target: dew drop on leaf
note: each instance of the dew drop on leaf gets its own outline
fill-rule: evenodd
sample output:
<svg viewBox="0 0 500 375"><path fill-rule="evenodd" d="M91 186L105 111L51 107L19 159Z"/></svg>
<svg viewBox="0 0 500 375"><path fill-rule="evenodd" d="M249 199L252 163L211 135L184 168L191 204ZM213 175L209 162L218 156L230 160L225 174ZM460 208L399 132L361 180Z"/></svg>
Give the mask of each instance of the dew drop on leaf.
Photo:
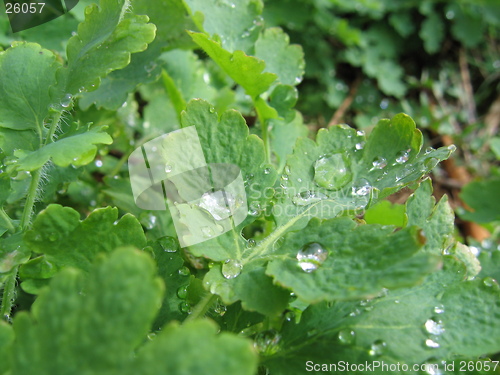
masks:
<svg viewBox="0 0 500 375"><path fill-rule="evenodd" d="M269 174L271 173L271 168L265 168L264 170L264 174L268 175Z"/></svg>
<svg viewBox="0 0 500 375"><path fill-rule="evenodd" d="M321 201L322 200L328 198L327 196L319 192L309 191L304 191L292 197L292 201L295 205L300 206L304 206Z"/></svg>
<svg viewBox="0 0 500 375"><path fill-rule="evenodd" d="M440 335L445 331L443 323L440 321L436 321L433 319L429 319L425 322L424 327L425 325L425 330L429 333L436 336Z"/></svg>
<svg viewBox="0 0 500 375"><path fill-rule="evenodd" d="M191 305L187 302L184 301L179 304L179 310L183 313L191 314Z"/></svg>
<svg viewBox="0 0 500 375"><path fill-rule="evenodd" d="M334 153L336 154L326 155L321 157L315 162L314 167L315 174L314 175L314 181L320 186L330 190L336 190L341 188L351 181L352 177L352 173L350 169L350 164L345 154L341 153Z"/></svg>
<svg viewBox="0 0 500 375"><path fill-rule="evenodd" d="M433 309L433 312L436 314L443 314L445 312L445 308L443 304L438 304L440 305L436 305Z"/></svg>
<svg viewBox="0 0 500 375"><path fill-rule="evenodd" d="M175 239L172 237L166 236L159 239L158 238L158 242L162 249L166 252L176 252L177 248L177 244Z"/></svg>
<svg viewBox="0 0 500 375"><path fill-rule="evenodd" d="M497 287L499 286L498 281L491 277L487 277L483 279L483 284L488 287Z"/></svg>
<svg viewBox="0 0 500 375"><path fill-rule="evenodd" d="M354 331L349 329L344 329L340 331L339 330L338 336L339 342L345 345L353 344L355 340L355 336L356 336Z"/></svg>
<svg viewBox="0 0 500 375"><path fill-rule="evenodd" d="M198 205L201 208L209 212L214 219L219 221L227 218L236 210L238 205L236 199L231 193L224 190L220 190L213 192L207 192L203 194ZM202 227L203 234L208 237L212 237L214 233L210 234L205 232Z"/></svg>
<svg viewBox="0 0 500 375"><path fill-rule="evenodd" d="M182 276L189 276L190 274L189 268L185 266L181 267L178 271L178 274Z"/></svg>
<svg viewBox="0 0 500 375"><path fill-rule="evenodd" d="M313 243L309 243L303 246L297 254L296 258L301 269L306 272L310 273L318 269L318 267L328 258L328 253L321 244L314 242Z"/></svg>
<svg viewBox="0 0 500 375"><path fill-rule="evenodd" d="M164 169L166 173L170 173L172 170L172 166L168 165L165 165L165 169Z"/></svg>
<svg viewBox="0 0 500 375"><path fill-rule="evenodd" d="M364 179L359 180L353 184L351 191L353 196L365 196L369 194L372 188L372 186L368 180Z"/></svg>
<svg viewBox="0 0 500 375"><path fill-rule="evenodd" d="M187 290L188 286L186 285L179 287L177 291L177 296L182 299L185 299L187 296L188 292Z"/></svg>
<svg viewBox="0 0 500 375"><path fill-rule="evenodd" d="M387 161L384 157L380 157L380 156L376 158L372 161L373 169L380 169L380 170L386 167L387 165Z"/></svg>
<svg viewBox="0 0 500 375"><path fill-rule="evenodd" d="M396 160L395 158L396 164L402 164L406 163L409 159L409 154L410 156L411 149L406 149L408 150L400 151L396 156Z"/></svg>
<svg viewBox="0 0 500 375"><path fill-rule="evenodd" d="M242 265L240 261L233 259L228 259L223 263L222 268L222 275L227 279L231 279L235 278L240 275L242 269Z"/></svg>
<svg viewBox="0 0 500 375"><path fill-rule="evenodd" d="M248 248L252 248L256 246L256 240L254 239L248 239L247 242L247 246Z"/></svg>
<svg viewBox="0 0 500 375"><path fill-rule="evenodd" d="M65 94L61 101L61 106L65 108L67 108L71 105L73 97L73 95L68 93L69 94Z"/></svg>
<svg viewBox="0 0 500 375"><path fill-rule="evenodd" d="M440 344L435 341L431 339L427 339L425 342L425 346L429 348L439 348L440 346Z"/></svg>
<svg viewBox="0 0 500 375"><path fill-rule="evenodd" d="M377 340L372 343L372 344L369 351L369 355L374 356L378 356L382 355L387 345L383 340Z"/></svg>
<svg viewBox="0 0 500 375"><path fill-rule="evenodd" d="M215 233L213 229L214 228L212 228L208 226L204 226L206 227L202 227L201 230L202 233L205 238L211 238L213 237Z"/></svg>

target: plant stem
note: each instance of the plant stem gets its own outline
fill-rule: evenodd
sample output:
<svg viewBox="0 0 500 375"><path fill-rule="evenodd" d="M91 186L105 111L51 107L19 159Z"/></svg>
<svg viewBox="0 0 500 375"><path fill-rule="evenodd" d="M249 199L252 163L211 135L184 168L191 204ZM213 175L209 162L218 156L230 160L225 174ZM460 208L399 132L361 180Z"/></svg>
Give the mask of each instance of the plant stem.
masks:
<svg viewBox="0 0 500 375"><path fill-rule="evenodd" d="M7 226L8 231L12 233L14 233L16 229L12 222L11 218L5 213L4 209L0 207L0 218L3 219L4 222Z"/></svg>
<svg viewBox="0 0 500 375"><path fill-rule="evenodd" d="M3 291L2 301L0 309L0 316L10 322L10 315L14 299L15 299L15 287L18 267L15 267L11 272L6 281L4 285L4 293Z"/></svg>
<svg viewBox="0 0 500 375"><path fill-rule="evenodd" d="M186 318L184 322L186 322L194 320L200 318L204 316L208 310L216 300L217 299L217 295L211 293L207 293L196 305L193 310L191 314Z"/></svg>
<svg viewBox="0 0 500 375"><path fill-rule="evenodd" d="M53 141L52 139L54 135L56 129L58 125L61 118L63 112L62 111L58 112L60 111L56 112L52 118L52 122L50 126L49 131L45 140L44 145L46 145L52 142Z"/></svg>
<svg viewBox="0 0 500 375"><path fill-rule="evenodd" d="M33 209L36 197L38 187L41 177L41 168L32 173L32 177L28 192L27 198L22 215L20 225L21 230L26 230L30 223L31 216Z"/></svg>

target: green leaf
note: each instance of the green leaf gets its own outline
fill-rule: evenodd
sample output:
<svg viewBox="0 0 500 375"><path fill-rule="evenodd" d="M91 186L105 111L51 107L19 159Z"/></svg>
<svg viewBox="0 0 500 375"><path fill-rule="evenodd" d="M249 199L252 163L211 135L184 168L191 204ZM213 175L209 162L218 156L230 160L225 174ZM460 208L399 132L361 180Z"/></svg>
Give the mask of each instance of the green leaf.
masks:
<svg viewBox="0 0 500 375"><path fill-rule="evenodd" d="M9 272L13 269L20 264L25 263L29 258L31 254L30 248L26 244L23 240L21 232L15 234L5 238L0 238L0 274Z"/></svg>
<svg viewBox="0 0 500 375"><path fill-rule="evenodd" d="M498 194L500 187L500 178L492 178L484 181L475 181L464 186L460 194L461 199L470 207L471 211L465 212L460 215L463 219L480 223L485 223L493 221L500 220L500 203L498 199Z"/></svg>
<svg viewBox="0 0 500 375"><path fill-rule="evenodd" d="M495 138L491 138L489 144L490 148L493 152L498 160L500 160L500 137L493 137Z"/></svg>
<svg viewBox="0 0 500 375"><path fill-rule="evenodd" d="M56 166L66 167L71 164L75 166L80 166L88 164L93 161L97 150L96 144L111 144L113 141L111 137L103 131L107 128L101 126L99 127L94 127L87 131L83 132L63 138L59 140L30 153L15 154L21 157L17 166L18 170L23 171L33 171L38 169L51 159Z"/></svg>
<svg viewBox="0 0 500 375"><path fill-rule="evenodd" d="M498 329L500 293L498 286L486 286L483 280L463 281L464 265L447 255L442 271L431 274L423 284L410 288L387 291L376 298L359 302L339 302L332 304L323 303L310 306L303 314L299 324L289 323L282 328L282 346L287 349L265 360L271 369L289 369L291 374L302 374L305 360L317 363L336 363L343 361L363 364L365 360L409 365L409 371L391 373L417 374L410 366L433 361L437 358L451 359L463 357L468 358L478 356L482 353L496 353L500 344L496 338ZM387 373L378 368L375 373Z"/></svg>
<svg viewBox="0 0 500 375"><path fill-rule="evenodd" d="M82 91L91 91L99 87L101 79L112 71L123 68L130 63L131 53L144 51L155 36L156 26L147 23L149 19L147 16L133 16L125 17L125 13L130 4L129 0L101 0L100 5L92 4L85 9L85 20L78 27L78 33L69 40L67 48L67 54L68 66L58 72L58 88L62 91L59 95L70 94L74 95Z"/></svg>
<svg viewBox="0 0 500 375"><path fill-rule="evenodd" d="M408 226L415 225L419 227L423 230L426 241L423 250L431 254L439 255L453 242L454 224L454 214L448 202L447 196L445 196L435 205L435 199L432 195L432 183L430 179L427 179L422 182L414 193L408 199L406 203L406 213L408 217Z"/></svg>
<svg viewBox="0 0 500 375"><path fill-rule="evenodd" d="M243 226L252 222L267 206L273 194L273 187L276 177L276 171L266 164L263 141L255 135L249 135L249 131L242 116L238 112L231 110L225 112L219 117L208 103L201 100L193 100L188 104L186 112L182 115L182 127L195 126L204 153L204 157L207 164L218 163L224 163L236 165L240 168L242 177L245 181L246 203L252 213L240 225L237 229L227 232L222 235L204 242L191 248L195 255L203 255L215 260L239 259L247 246L240 233ZM179 144L179 151L183 146ZM191 222L190 225L196 224Z"/></svg>
<svg viewBox="0 0 500 375"><path fill-rule="evenodd" d="M11 347L14 341L14 332L11 326L4 321L0 321L0 373L3 374L7 373L10 368L10 353Z"/></svg>
<svg viewBox="0 0 500 375"><path fill-rule="evenodd" d="M14 319L14 328L16 336L13 353L13 373L36 374L44 375L53 374L93 374L98 373L129 374L135 350L144 340L160 304L164 287L155 275L155 266L150 257L145 254L132 249L122 249L114 252L105 260L89 269L90 275L85 278L82 271L69 268L65 269L53 279L50 285L38 298L30 313L20 312ZM54 351L60 354L54 356Z"/></svg>
<svg viewBox="0 0 500 375"><path fill-rule="evenodd" d="M296 85L301 82L305 67L304 54L301 46L297 45L290 45L288 35L284 33L282 29L278 28L268 28L261 34L255 44L255 56L265 61L266 65L265 71L277 74L279 82L288 85Z"/></svg>
<svg viewBox="0 0 500 375"><path fill-rule="evenodd" d="M393 204L389 201L384 200L371 207L365 212L364 219L366 223L370 224L393 225L399 227L404 227L408 220L405 214L405 208L403 205Z"/></svg>
<svg viewBox="0 0 500 375"><path fill-rule="evenodd" d="M423 22L422 27L419 33L424 42L424 47L427 52L431 54L438 52L441 48L441 45L443 41L444 35L445 30L443 21L440 15L436 12L431 12Z"/></svg>
<svg viewBox="0 0 500 375"><path fill-rule="evenodd" d="M236 50L233 54L226 50L218 43L212 40L206 34L190 32L192 38L233 80L244 88L247 94L253 98L268 90L277 77L274 73L264 72L265 66L265 62L255 57L246 55L243 51Z"/></svg>
<svg viewBox="0 0 500 375"><path fill-rule="evenodd" d="M262 12L263 4L261 0L236 0L232 1L202 0L184 0L188 6L191 14L200 31L205 31L214 39L219 38L223 48L229 52L233 52L237 50L248 52L252 49L262 27L262 19L260 15Z"/></svg>
<svg viewBox="0 0 500 375"><path fill-rule="evenodd" d="M218 328L213 322L206 320L197 320L195 321L187 322L181 326L177 323L170 324L163 328L161 332L153 341L146 344L138 353L139 357L135 368L126 374L133 374L156 375L162 373L176 375L189 375L193 374L206 375L219 375L223 373L247 375L256 374L258 357L250 341L230 333L223 333L217 334Z"/></svg>
<svg viewBox="0 0 500 375"><path fill-rule="evenodd" d="M45 119L49 113L49 107L52 102L49 96L49 87L56 84L56 71L61 66L52 52L41 48L38 44L30 43L14 43L12 47L0 53L0 98L0 128L6 128L18 130L35 130L41 135ZM6 133L7 139L10 133Z"/></svg>
<svg viewBox="0 0 500 375"><path fill-rule="evenodd" d="M357 225L347 217L321 222L315 219L311 220L308 226L300 231L287 235L278 250L272 254L280 257L270 262L267 268L267 274L272 275L278 284L291 288L300 299L311 303L323 300L332 300L362 298L376 295L384 288L397 288L412 285L421 282L426 273L436 269L436 259L422 254L417 254L422 244L418 229L414 227L402 230L392 234L393 228L376 225Z"/></svg>
<svg viewBox="0 0 500 375"><path fill-rule="evenodd" d="M99 252L110 252L119 246L131 245L142 249L146 243L142 227L136 218L128 214L118 220L118 212L116 208L109 207L95 210L83 221L79 220L80 216L78 212L71 208L58 205L51 205L38 214L33 224L32 229L25 233L24 241L34 252L44 254L47 260L56 267L71 266L87 271Z"/></svg>
<svg viewBox="0 0 500 375"><path fill-rule="evenodd" d="M447 7L447 11L452 11L455 17L451 29L452 35L457 39L465 45L463 46L471 48L475 47L484 40L484 31L487 24L484 21L484 15L480 13L473 14L471 7L467 7L456 3L452 3Z"/></svg>

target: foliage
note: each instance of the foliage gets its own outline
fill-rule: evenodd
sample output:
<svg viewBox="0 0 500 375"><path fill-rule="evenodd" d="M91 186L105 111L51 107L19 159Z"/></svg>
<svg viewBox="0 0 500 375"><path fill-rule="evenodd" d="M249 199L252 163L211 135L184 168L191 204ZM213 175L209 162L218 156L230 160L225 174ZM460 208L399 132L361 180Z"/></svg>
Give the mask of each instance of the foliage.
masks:
<svg viewBox="0 0 500 375"><path fill-rule="evenodd" d="M0 335L0 374L221 374L304 374L308 364L378 361L409 367L374 373L413 374L432 370L412 366L438 364L442 373L454 373L441 362L453 363L487 364L500 350L500 303L498 238L498 137L488 137L488 126L472 128L457 137L462 155L483 157L487 168L476 162L478 174L486 168L495 176L468 183L459 195L469 210L457 210L461 219L483 224L492 236L481 243L456 234L453 196L434 199L431 173L438 182L444 173L437 164L448 159L457 148L444 140L427 147L431 136L449 135L469 113L466 104L454 111L462 91L449 84L457 77L442 49L448 40L472 51L486 51L483 69L485 83L477 94L489 101L499 78L492 77L494 39L500 23L500 14L494 3L424 1L418 4L380 0L343 1L177 0L100 0L98 5L84 0L67 15L35 29L12 34L0 18L0 161L0 284L2 288ZM181 249L172 217L168 211L141 210L135 203L126 164L131 153L159 135L190 127L195 128L206 164L238 166L244 181L247 209L244 220L218 235L207 231L205 241ZM353 103L339 118L351 119L356 128L340 123L321 126L350 96ZM226 208L227 202L214 201L210 207L199 205L190 208L201 217ZM181 156L190 153L180 142L169 150ZM406 202L394 202L397 194L407 194ZM423 65L419 53L433 61ZM466 141L475 135L482 135L476 143Z"/></svg>

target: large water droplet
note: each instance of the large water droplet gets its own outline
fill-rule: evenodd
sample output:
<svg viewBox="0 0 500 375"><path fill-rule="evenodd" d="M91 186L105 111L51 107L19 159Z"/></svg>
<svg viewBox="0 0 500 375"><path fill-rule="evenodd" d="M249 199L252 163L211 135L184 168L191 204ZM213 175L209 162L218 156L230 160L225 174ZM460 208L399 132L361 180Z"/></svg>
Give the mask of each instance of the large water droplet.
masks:
<svg viewBox="0 0 500 375"><path fill-rule="evenodd" d="M298 261L299 265L304 271L309 273L317 270L320 265L327 259L328 253L321 244L314 242L313 243L309 243L303 246L301 250L298 252L296 257Z"/></svg>
<svg viewBox="0 0 500 375"><path fill-rule="evenodd" d="M372 161L373 169L382 169L386 167L387 165L387 161L384 157L380 157L380 156L376 158Z"/></svg>
<svg viewBox="0 0 500 375"><path fill-rule="evenodd" d="M62 107L67 108L71 105L73 97L73 95L68 93L69 94L65 94L60 103Z"/></svg>
<svg viewBox="0 0 500 375"><path fill-rule="evenodd" d="M483 280L483 284L488 287L499 287L497 280L491 277L485 277Z"/></svg>
<svg viewBox="0 0 500 375"><path fill-rule="evenodd" d="M261 353L267 355L271 355L276 353L279 349L279 343L281 339L281 335L275 330L274 329L262 332L261 332L256 335L254 341L254 347Z"/></svg>
<svg viewBox="0 0 500 375"><path fill-rule="evenodd" d="M222 273L225 279L231 279L236 278L240 274L242 269L242 265L240 261L233 259L228 259L223 263L222 268Z"/></svg>
<svg viewBox="0 0 500 375"><path fill-rule="evenodd" d="M382 355L387 345L383 340L377 340L372 343L372 344L369 351L369 355L374 356L378 356Z"/></svg>
<svg viewBox="0 0 500 375"><path fill-rule="evenodd" d="M177 291L177 296L182 299L185 299L187 297L188 291L188 286L186 285L179 287Z"/></svg>
<svg viewBox="0 0 500 375"><path fill-rule="evenodd" d="M353 184L352 189L351 188L352 195L359 196L365 196L369 194L372 188L372 186L368 180L364 179L359 180Z"/></svg>
<svg viewBox="0 0 500 375"><path fill-rule="evenodd" d="M396 160L395 158L396 164L402 164L406 163L409 159L411 149L406 149L408 150L400 151L396 156Z"/></svg>
<svg viewBox="0 0 500 375"><path fill-rule="evenodd" d="M349 329L345 329L338 332L338 338L340 342L341 343L346 345L354 343L355 339L355 335L356 336L354 331Z"/></svg>
<svg viewBox="0 0 500 375"><path fill-rule="evenodd" d="M172 170L172 166L168 165L165 165L165 169L164 169L166 173L170 173Z"/></svg>
<svg viewBox="0 0 500 375"><path fill-rule="evenodd" d="M191 305L187 302L184 301L179 304L179 310L183 313L191 314Z"/></svg>
<svg viewBox="0 0 500 375"><path fill-rule="evenodd" d="M329 155L321 157L315 162L314 169L315 170L314 181L320 186L330 190L336 190L341 188L351 181L352 177L349 160L345 154L341 153L337 153Z"/></svg>
<svg viewBox="0 0 500 375"><path fill-rule="evenodd" d="M176 252L177 248L177 244L175 239L172 237L166 236L159 239L158 238L158 242L162 249L166 252Z"/></svg>
<svg viewBox="0 0 500 375"><path fill-rule="evenodd" d="M182 276L188 276L190 275L190 271L188 267L184 266L182 267L178 270L178 274Z"/></svg>
<svg viewBox="0 0 500 375"><path fill-rule="evenodd" d="M425 330L429 333L437 336L442 334L445 330L444 326L442 322L443 321L436 321L433 319L428 319L425 323Z"/></svg>
<svg viewBox="0 0 500 375"><path fill-rule="evenodd" d="M292 201L295 205L302 206L308 205L322 200L328 198L327 196L319 192L309 191L304 191L292 197Z"/></svg>
<svg viewBox="0 0 500 375"><path fill-rule="evenodd" d="M201 208L209 212L215 220L221 220L225 219L230 216L232 212L236 211L237 207L237 201L231 193L224 190L220 190L213 192L208 192L203 194L198 205Z"/></svg>

